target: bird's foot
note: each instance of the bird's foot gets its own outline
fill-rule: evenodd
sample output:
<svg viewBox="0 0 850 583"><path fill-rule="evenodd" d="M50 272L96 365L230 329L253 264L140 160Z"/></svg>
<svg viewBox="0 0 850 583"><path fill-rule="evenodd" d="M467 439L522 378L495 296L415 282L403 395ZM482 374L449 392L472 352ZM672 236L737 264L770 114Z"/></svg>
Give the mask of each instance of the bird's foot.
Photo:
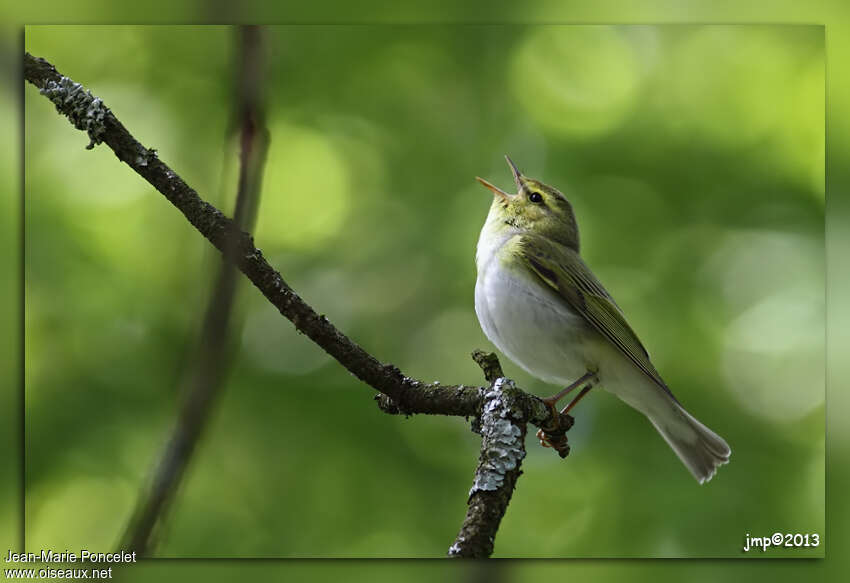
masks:
<svg viewBox="0 0 850 583"><path fill-rule="evenodd" d="M553 422L549 427L539 429L536 434L541 446L555 449L561 458L565 458L570 450L565 432L570 429L574 423L574 418L568 414L593 387L598 381L595 371L588 371L576 381L553 396L543 399L544 403L550 408ZM556 407L557 402L576 388L584 385L579 394L558 414Z"/></svg>
<svg viewBox="0 0 850 583"><path fill-rule="evenodd" d="M566 433L574 423L574 418L566 413L559 413L552 402L545 402L551 410L552 423L544 428L540 428L536 434L541 446L555 449L561 458L565 458L569 454L570 448L567 438Z"/></svg>
<svg viewBox="0 0 850 583"><path fill-rule="evenodd" d="M560 414L556 417L558 426L550 428L538 430L536 435L539 440L541 446L554 449L558 453L561 458L565 458L569 453L570 449L567 438L566 433L572 426L574 422L573 417L565 414Z"/></svg>
<svg viewBox="0 0 850 583"><path fill-rule="evenodd" d="M553 448L559 451L567 444L566 435L566 429L560 428L551 433L548 433L542 429L538 429L536 436L539 441L540 446L546 448Z"/></svg>

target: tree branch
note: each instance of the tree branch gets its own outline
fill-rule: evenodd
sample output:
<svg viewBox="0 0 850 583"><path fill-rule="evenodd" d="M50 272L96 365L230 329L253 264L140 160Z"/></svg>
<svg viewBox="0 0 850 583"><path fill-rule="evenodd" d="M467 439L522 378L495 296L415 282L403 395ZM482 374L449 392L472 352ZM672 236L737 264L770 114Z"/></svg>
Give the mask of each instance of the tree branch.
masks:
<svg viewBox="0 0 850 583"><path fill-rule="evenodd" d="M24 53L24 77L52 101L58 111L90 137L88 148L103 142L123 161L168 199L204 237L223 253L295 327L328 353L357 378L381 393L376 398L381 409L389 413L413 414L418 413L476 417L482 436L482 450L470 495L467 517L450 552L450 556L488 556L492 551L493 539L520 472L519 465L525 454L523 442L527 422L536 425L547 433L564 431L568 416L561 416L537 397L522 391L502 376L498 361L485 357L475 356L490 383L490 387L470 387L462 385L427 384L406 376L396 366L382 363L345 335L303 300L269 264L254 245L252 237L212 205L206 202L170 168L158 158L155 150L146 148L136 140L106 106L79 84L61 75L49 61Z"/></svg>
<svg viewBox="0 0 850 583"><path fill-rule="evenodd" d="M112 149L118 158L146 180L180 210L191 224L220 251L224 252L227 239L232 235L237 243L230 258L270 302L302 332L332 356L360 380L392 398L401 406L409 405L412 412L473 416L481 405L476 388L459 386L429 385L405 376L395 366L383 364L342 333L323 316L318 314L292 290L279 273L271 267L254 244L252 236L236 228L232 220L204 200L170 168L158 158L155 150L146 148L139 143L103 103L70 79L61 75L48 61L25 53L24 72L26 80L38 87L77 128L88 132L91 141L90 145L103 142ZM434 392L432 396L442 402L430 403L418 411L419 398L409 395L426 387L448 389Z"/></svg>

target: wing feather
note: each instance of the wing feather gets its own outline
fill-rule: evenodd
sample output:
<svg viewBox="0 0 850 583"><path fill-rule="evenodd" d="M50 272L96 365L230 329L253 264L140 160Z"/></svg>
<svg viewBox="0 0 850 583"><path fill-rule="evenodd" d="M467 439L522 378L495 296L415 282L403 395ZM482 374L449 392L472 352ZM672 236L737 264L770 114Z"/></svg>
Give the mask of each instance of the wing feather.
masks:
<svg viewBox="0 0 850 583"><path fill-rule="evenodd" d="M519 245L526 267L557 293L561 298L609 341L640 370L675 399L658 372L652 364L648 353L626 320L618 305L574 250L535 235L523 235Z"/></svg>

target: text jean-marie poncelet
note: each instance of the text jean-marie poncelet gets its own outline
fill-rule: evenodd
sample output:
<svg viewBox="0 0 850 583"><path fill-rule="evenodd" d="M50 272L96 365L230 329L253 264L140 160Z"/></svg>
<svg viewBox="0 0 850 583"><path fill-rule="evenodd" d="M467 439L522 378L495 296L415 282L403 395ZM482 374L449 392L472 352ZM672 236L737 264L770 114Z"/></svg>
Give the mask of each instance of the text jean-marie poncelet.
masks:
<svg viewBox="0 0 850 583"><path fill-rule="evenodd" d="M133 563L137 562L136 552L121 551L112 553L93 552L85 549L81 550L77 553L67 550L59 552L49 549L41 549L38 553L30 552L14 553L10 550L4 560L8 563L26 563L30 562L53 563Z"/></svg>

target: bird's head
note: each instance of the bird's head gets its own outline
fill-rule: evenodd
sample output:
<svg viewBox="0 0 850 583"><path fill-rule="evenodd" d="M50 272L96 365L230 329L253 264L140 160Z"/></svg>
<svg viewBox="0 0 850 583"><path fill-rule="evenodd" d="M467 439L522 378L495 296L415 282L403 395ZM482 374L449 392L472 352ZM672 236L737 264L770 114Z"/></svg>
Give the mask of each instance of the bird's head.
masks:
<svg viewBox="0 0 850 583"><path fill-rule="evenodd" d="M494 199L490 211L491 217L495 216L499 221L520 231L539 235L562 244L578 251L579 243L578 230L572 206L565 196L558 190L537 180L524 176L508 156L505 157L511 169L517 189L517 194L509 194L482 178L476 177L479 182L494 193Z"/></svg>

